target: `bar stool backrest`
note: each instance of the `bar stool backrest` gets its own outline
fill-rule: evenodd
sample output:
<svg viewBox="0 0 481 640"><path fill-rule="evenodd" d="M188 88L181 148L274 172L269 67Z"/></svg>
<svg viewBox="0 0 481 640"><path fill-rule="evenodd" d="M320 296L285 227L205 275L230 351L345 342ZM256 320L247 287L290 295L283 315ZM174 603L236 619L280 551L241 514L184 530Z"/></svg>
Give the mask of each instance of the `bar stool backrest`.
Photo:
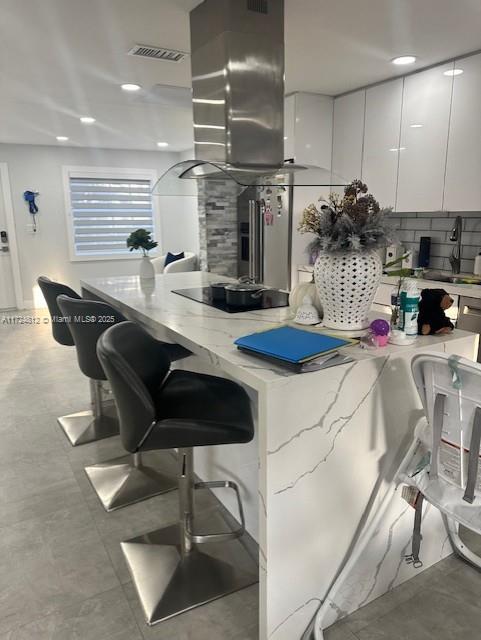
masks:
<svg viewBox="0 0 481 640"><path fill-rule="evenodd" d="M96 348L98 339L106 330L114 324L127 320L124 316L111 306L105 303L86 299L75 299L61 294L56 300L63 314L68 320L68 325L75 343L79 366L84 375L94 380L106 380L105 374L97 356Z"/></svg>
<svg viewBox="0 0 481 640"><path fill-rule="evenodd" d="M164 346L136 324L128 321L111 327L99 338L97 352L112 389L118 410L122 443L126 450L135 452L145 437L156 418L156 414L153 396L160 388L169 371L170 360Z"/></svg>
<svg viewBox="0 0 481 640"><path fill-rule="evenodd" d="M412 372L430 427L432 437L430 477L441 479L466 490L464 500L472 503L475 495L481 493L477 479L481 432L481 364L456 356L439 353L415 355L412 362ZM470 465L474 474L469 488ZM473 457L468 453L473 450ZM476 469L472 466L476 462Z"/></svg>
<svg viewBox="0 0 481 640"><path fill-rule="evenodd" d="M67 323L63 322L61 318L63 315L57 303L57 297L60 295L65 295L75 299L80 299L80 296L72 289L66 285L61 283L55 282L44 276L40 276L37 280L39 286L45 299L51 318L51 325L53 338L61 345L69 346L73 346L75 343Z"/></svg>

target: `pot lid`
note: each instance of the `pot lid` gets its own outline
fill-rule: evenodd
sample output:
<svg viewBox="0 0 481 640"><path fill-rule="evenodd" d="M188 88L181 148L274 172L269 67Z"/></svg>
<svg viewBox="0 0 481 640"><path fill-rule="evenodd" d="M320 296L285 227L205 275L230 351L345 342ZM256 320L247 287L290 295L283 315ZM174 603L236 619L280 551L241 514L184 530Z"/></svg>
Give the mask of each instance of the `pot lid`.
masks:
<svg viewBox="0 0 481 640"><path fill-rule="evenodd" d="M265 288L264 285L260 285L245 283L235 283L225 286L226 291L251 292L258 291Z"/></svg>

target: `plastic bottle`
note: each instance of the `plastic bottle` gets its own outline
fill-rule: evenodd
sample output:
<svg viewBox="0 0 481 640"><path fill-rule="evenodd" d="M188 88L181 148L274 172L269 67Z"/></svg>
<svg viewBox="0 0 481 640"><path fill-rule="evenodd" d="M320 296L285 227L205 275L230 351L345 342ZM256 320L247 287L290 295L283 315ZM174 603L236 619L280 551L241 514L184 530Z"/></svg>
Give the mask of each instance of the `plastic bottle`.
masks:
<svg viewBox="0 0 481 640"><path fill-rule="evenodd" d="M404 297L401 297L401 327L407 336L417 336L418 332L418 323L419 301L420 295L419 290L415 282L411 280L406 280L404 288L403 286Z"/></svg>
<svg viewBox="0 0 481 640"><path fill-rule="evenodd" d="M404 331L404 313L403 313L405 305L407 290L408 281L404 280L400 288L399 293L399 311L397 328Z"/></svg>
<svg viewBox="0 0 481 640"><path fill-rule="evenodd" d="M481 252L476 256L474 264L474 274L477 275L481 275Z"/></svg>

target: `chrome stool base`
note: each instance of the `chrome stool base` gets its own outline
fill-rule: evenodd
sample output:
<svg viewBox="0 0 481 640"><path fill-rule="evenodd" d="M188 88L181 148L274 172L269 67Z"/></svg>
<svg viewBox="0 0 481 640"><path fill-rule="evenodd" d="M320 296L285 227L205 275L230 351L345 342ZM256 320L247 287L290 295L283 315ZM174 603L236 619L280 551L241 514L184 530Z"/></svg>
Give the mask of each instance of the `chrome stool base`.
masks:
<svg viewBox="0 0 481 640"><path fill-rule="evenodd" d="M105 414L99 417L95 418L92 411L85 411L64 416L56 419L73 447L117 435L119 431L118 421L115 415L115 407L112 406L112 416L107 415L108 408L105 410Z"/></svg>
<svg viewBox="0 0 481 640"><path fill-rule="evenodd" d="M113 400L104 400L105 392L102 386L102 381L91 381L91 401L93 410L80 412L61 417L57 419L59 424L72 446L76 446L110 437L119 434L119 426L116 408Z"/></svg>
<svg viewBox="0 0 481 640"><path fill-rule="evenodd" d="M246 548L242 539L245 529L243 509L237 485L232 482L194 482L193 448L178 449L179 523L137 537L120 544L140 599L148 624L151 625L254 584L259 580L257 564ZM236 493L239 510L240 526L228 512L224 517L219 508L204 513L200 520L206 520L206 529L216 533L205 533L199 527L199 518L194 518L194 494L196 489L217 488L221 487L232 490Z"/></svg>
<svg viewBox="0 0 481 640"><path fill-rule="evenodd" d="M168 469L169 464L157 464L153 466L146 464L141 456L147 455L138 453L124 456L101 463L85 467L85 471L93 487L106 511L109 512L146 499L178 488L175 471L171 474L159 472L158 468ZM171 466L175 469L175 463L171 462ZM164 459L167 459L167 454L164 454Z"/></svg>
<svg viewBox="0 0 481 640"><path fill-rule="evenodd" d="M148 624L152 625L219 598L257 583L259 578L257 565L239 540L219 543L214 542L195 547L182 558L181 541L182 536L179 525L173 525L120 543L135 585Z"/></svg>

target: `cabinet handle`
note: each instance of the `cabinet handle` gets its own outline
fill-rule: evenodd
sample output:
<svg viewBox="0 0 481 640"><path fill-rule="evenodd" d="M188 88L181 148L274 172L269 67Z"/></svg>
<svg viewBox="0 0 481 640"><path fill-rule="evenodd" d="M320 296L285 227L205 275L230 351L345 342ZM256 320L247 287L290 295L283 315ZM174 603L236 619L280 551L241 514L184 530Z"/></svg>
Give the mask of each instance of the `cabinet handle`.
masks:
<svg viewBox="0 0 481 640"><path fill-rule="evenodd" d="M463 309L463 315L471 315L479 317L481 317L481 309L476 308L465 305Z"/></svg>
<svg viewBox="0 0 481 640"><path fill-rule="evenodd" d="M254 253L255 249L254 244L254 236L255 218L253 204L254 204L252 200L249 200L248 204L249 216L249 278L253 279L255 275L254 272Z"/></svg>
<svg viewBox="0 0 481 640"><path fill-rule="evenodd" d="M253 263L253 271L252 278L254 279L254 283L258 281L258 244L257 223L256 208L256 204L254 200L251 201L252 213L252 220L251 239L252 243Z"/></svg>

